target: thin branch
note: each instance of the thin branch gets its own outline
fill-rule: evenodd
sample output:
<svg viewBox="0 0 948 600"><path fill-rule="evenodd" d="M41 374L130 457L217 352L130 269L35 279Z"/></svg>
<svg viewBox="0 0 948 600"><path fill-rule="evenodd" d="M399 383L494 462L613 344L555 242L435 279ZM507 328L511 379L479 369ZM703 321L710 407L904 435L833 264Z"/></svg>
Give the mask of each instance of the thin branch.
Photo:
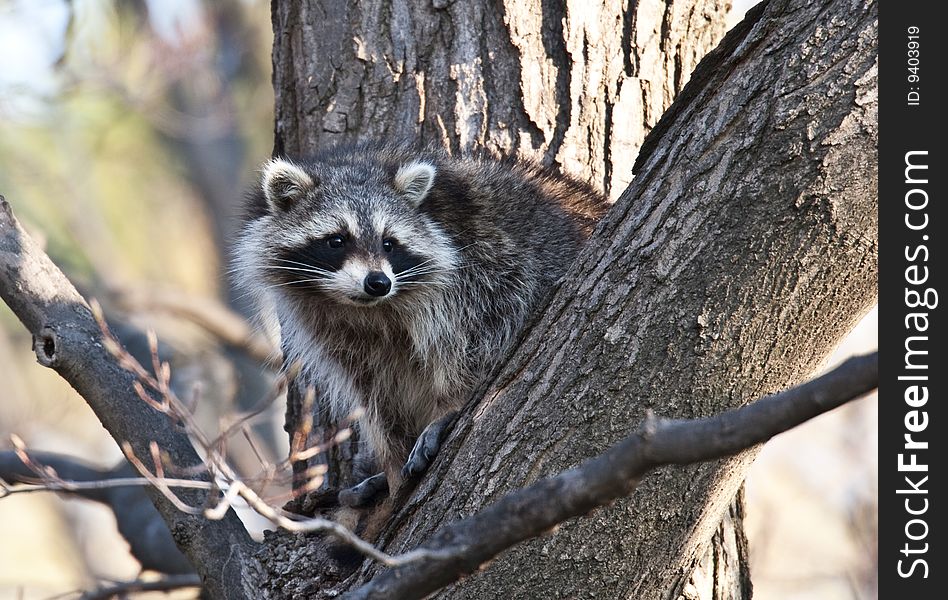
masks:
<svg viewBox="0 0 948 600"><path fill-rule="evenodd" d="M79 482L64 480L57 482L45 482L39 479L33 480L25 479L19 482L21 485L14 487L8 487L0 481L0 499L14 494L44 491L75 493L121 487L142 487L154 485L146 477L130 477L126 478L104 479L95 481ZM162 480L165 485L171 488L212 489L212 484L200 481L181 479L166 478Z"/></svg>
<svg viewBox="0 0 948 600"><path fill-rule="evenodd" d="M127 459L143 477L149 481L156 490L157 490L175 506L181 513L192 515L198 515L202 513L202 508L196 508L191 506L172 491L170 487L164 483L165 478L161 469L161 460L154 460L154 464L156 469L156 473L152 474L144 463L136 456L132 447L126 442L122 442L122 449ZM154 442L151 448L156 449Z"/></svg>
<svg viewBox="0 0 948 600"><path fill-rule="evenodd" d="M332 535L364 555L390 567L401 566L417 560L439 558L441 553L425 550L418 550L395 556L382 552L339 523L320 517L301 519L274 506L272 502L264 499L241 480L226 481L226 490L216 506L208 508L191 507L182 501L170 488L195 488L208 490L216 488L211 482L168 478L152 472L136 457L127 444L122 444L128 460L140 473L142 477L110 477L110 472L90 469L81 473L87 477L96 476L93 480L71 481L60 478L56 470L49 466L44 459L65 467L72 472L78 468L69 458L39 452L40 459L34 459L21 440L14 438L15 451L7 453L0 452L0 499L13 494L42 491L67 492L107 503L109 499L101 495L90 496L89 492L125 487L154 486L183 512L189 514L201 514L209 520L220 520L238 497L243 499L250 508L278 527L295 533L320 532ZM14 488L4 484L3 480L25 484ZM117 512L127 507L115 506ZM159 459L154 464L161 464Z"/></svg>
<svg viewBox="0 0 948 600"><path fill-rule="evenodd" d="M261 454L250 439L247 427L256 420L275 404L277 400L286 390L286 377L279 377L268 393L256 406L245 412L236 415L230 418L230 422L225 426L221 426L221 431L216 438L212 441L212 445L216 447L240 431L251 444L254 452L261 463L265 462ZM189 409L189 414L194 411Z"/></svg>
<svg viewBox="0 0 948 600"><path fill-rule="evenodd" d="M570 518L582 515L631 493L645 473L662 465L703 462L738 453L875 389L878 383L878 354L872 354L850 359L834 370L812 381L738 409L727 411L710 418L687 421L650 418L635 432L600 455L576 467L512 493L477 514L443 527L419 548L440 553L442 558L421 561L381 573L361 587L343 596L347 600L377 598L422 598L474 571L506 549L522 541L541 535Z"/></svg>
<svg viewBox="0 0 948 600"><path fill-rule="evenodd" d="M28 450L22 441L14 440L16 450L0 451L0 500L7 495L42 491L66 494L101 503L112 511L119 533L127 540L132 556L139 561L143 569L169 574L191 573L195 570L177 548L170 532L162 526L162 519L147 494L151 484L147 479L136 477L132 466L124 461L110 469L97 468L71 457L48 452ZM170 480L166 482L170 487L206 488L212 484L205 481L187 480Z"/></svg>
<svg viewBox="0 0 948 600"><path fill-rule="evenodd" d="M149 581L139 580L116 583L83 593L78 600L105 600L113 598L124 598L127 594L139 592L160 591L167 592L187 588L201 587L201 580L199 576L195 575L184 575L168 576L158 580Z"/></svg>
<svg viewBox="0 0 948 600"><path fill-rule="evenodd" d="M397 567L420 561L445 559L449 556L440 550L422 548L398 555L391 555L381 551L371 544L363 540L346 527L334 521L318 517L297 520L263 500L252 490L239 481L235 481L232 489L237 489L237 494L244 499L253 510L281 528L294 533L315 532L322 532L331 534L364 555L390 567Z"/></svg>
<svg viewBox="0 0 948 600"><path fill-rule="evenodd" d="M91 499L96 499L94 495L85 492L121 487L141 487L155 485L145 477L120 477L108 478L108 473L103 471L100 479L88 481L75 481L47 475L31 477L14 477L13 482L21 484L16 487L11 487L5 484L8 474L0 470L0 499L14 494L35 492L39 491L73 493ZM208 482L186 479L162 478L162 484L171 488L201 489L208 490L213 488L213 484Z"/></svg>

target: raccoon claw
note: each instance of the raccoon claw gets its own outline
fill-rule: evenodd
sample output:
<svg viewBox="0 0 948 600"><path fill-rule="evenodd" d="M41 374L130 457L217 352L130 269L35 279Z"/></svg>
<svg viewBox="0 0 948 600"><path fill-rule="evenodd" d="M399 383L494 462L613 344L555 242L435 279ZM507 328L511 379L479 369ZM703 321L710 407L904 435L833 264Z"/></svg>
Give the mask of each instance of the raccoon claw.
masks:
<svg viewBox="0 0 948 600"><path fill-rule="evenodd" d="M402 470L403 479L410 479L424 473L428 468L440 449L441 444L450 425L457 413L454 411L428 425L419 436Z"/></svg>
<svg viewBox="0 0 948 600"><path fill-rule="evenodd" d="M388 492L389 488L387 479L385 473L379 473L375 475L367 478L355 486L341 490L338 495L340 505L356 508L361 508L369 506L373 504Z"/></svg>
<svg viewBox="0 0 948 600"><path fill-rule="evenodd" d="M436 436L427 436L428 430L427 428L419 437L414 446L405 465L402 467L402 475L404 479L410 479L423 473L430 465L440 448L440 439Z"/></svg>

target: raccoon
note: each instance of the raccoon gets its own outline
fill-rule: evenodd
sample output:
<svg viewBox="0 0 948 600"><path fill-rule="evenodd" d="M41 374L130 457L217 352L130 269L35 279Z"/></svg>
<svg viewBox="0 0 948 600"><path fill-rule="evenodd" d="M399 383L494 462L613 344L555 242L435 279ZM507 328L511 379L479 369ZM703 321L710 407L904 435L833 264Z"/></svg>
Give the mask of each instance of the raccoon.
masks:
<svg viewBox="0 0 948 600"><path fill-rule="evenodd" d="M285 364L299 363L301 381L317 390L319 405L337 419L359 411L359 434L382 471L339 499L351 505L424 470L437 451L445 425L510 346L538 301L556 284L608 206L606 199L589 185L529 161L476 154L453 157L442 151L393 145L377 145L334 150L306 159L276 158L265 164L236 248L236 272L240 281L273 308L280 325Z"/></svg>

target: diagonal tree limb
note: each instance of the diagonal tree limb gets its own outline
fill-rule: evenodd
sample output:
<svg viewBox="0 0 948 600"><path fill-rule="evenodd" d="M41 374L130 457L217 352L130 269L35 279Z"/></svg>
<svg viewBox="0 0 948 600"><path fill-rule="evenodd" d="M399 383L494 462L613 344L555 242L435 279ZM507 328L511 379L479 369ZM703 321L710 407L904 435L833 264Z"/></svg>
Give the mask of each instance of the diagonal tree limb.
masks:
<svg viewBox="0 0 948 600"><path fill-rule="evenodd" d="M118 365L103 343L100 330L86 302L64 275L41 250L19 224L6 200L0 196L0 295L33 336L35 352L39 363L55 370L84 398L113 438L119 442L128 441L138 456L149 456L149 444L154 441L170 457L172 464L185 468L199 466L201 461L186 435L180 431L163 415L143 404L133 390L134 376ZM218 522L183 514L156 490L149 489L148 493L181 549L199 572L211 597L223 597L225 587L231 599L240 595L241 585L234 582L247 583L240 558L252 550L252 541L233 511ZM180 495L193 505L202 505L207 492L189 489Z"/></svg>
<svg viewBox="0 0 948 600"><path fill-rule="evenodd" d="M420 548L442 553L443 558L421 561L380 573L368 583L344 596L348 600L421 598L475 571L503 551L517 543L546 533L568 519L585 514L631 493L646 472L664 465L680 465L713 460L738 453L875 389L878 383L878 353L850 359L834 370L814 380L746 406L703 419L687 420L663 420L650 418L636 431L602 454L566 471L509 494L473 516L445 526Z"/></svg>

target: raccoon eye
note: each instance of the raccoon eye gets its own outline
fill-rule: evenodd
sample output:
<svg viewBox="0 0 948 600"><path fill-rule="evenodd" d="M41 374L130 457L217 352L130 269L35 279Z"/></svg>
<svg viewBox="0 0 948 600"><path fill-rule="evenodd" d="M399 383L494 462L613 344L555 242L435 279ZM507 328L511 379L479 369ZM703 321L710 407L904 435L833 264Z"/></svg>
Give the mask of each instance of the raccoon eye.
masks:
<svg viewBox="0 0 948 600"><path fill-rule="evenodd" d="M338 235L333 235L328 238L327 242L330 248L338 249L345 245L345 240L342 236Z"/></svg>
<svg viewBox="0 0 948 600"><path fill-rule="evenodd" d="M394 240L389 239L385 239L382 243L382 248L385 252L389 253L393 251L395 244Z"/></svg>

